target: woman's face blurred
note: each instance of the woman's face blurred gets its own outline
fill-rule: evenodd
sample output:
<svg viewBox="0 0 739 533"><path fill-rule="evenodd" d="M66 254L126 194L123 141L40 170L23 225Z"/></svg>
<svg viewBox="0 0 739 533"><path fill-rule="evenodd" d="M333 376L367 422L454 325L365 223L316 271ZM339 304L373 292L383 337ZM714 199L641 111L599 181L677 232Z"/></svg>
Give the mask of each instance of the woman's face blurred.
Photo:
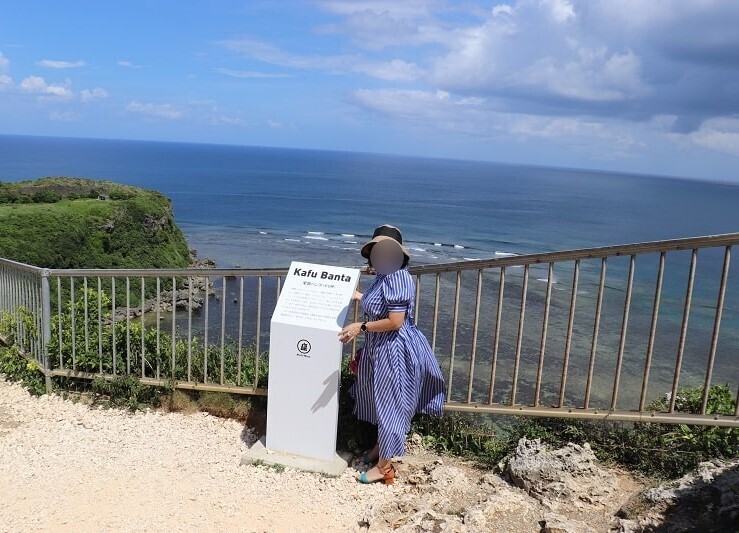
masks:
<svg viewBox="0 0 739 533"><path fill-rule="evenodd" d="M373 268L379 274L390 274L400 269L404 261L404 255L401 248L396 242L389 240L383 240L374 244L370 253L370 260Z"/></svg>

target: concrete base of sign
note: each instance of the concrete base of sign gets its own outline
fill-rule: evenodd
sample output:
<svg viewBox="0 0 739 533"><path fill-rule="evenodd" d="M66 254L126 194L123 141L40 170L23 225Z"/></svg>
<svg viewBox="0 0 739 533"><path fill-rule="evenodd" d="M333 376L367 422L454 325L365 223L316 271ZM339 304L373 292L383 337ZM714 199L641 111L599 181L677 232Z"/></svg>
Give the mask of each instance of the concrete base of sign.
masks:
<svg viewBox="0 0 739 533"><path fill-rule="evenodd" d="M265 438L263 437L249 448L242 456L240 464L256 464L279 465L304 471L322 473L331 476L336 477L340 476L347 467L353 456L350 452L335 455L334 459L329 461L282 452L278 451L268 450L265 445Z"/></svg>

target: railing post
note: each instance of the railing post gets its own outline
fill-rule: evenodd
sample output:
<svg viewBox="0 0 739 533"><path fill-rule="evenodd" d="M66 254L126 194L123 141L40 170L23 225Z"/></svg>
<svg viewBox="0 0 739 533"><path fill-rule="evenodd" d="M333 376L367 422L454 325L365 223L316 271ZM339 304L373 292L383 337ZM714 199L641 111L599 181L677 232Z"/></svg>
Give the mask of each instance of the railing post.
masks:
<svg viewBox="0 0 739 533"><path fill-rule="evenodd" d="M43 269L41 273L41 319L42 327L40 332L41 350L45 380L45 384L47 393L51 393L53 388L50 374L49 345L51 338L51 315L50 292L50 273L49 269Z"/></svg>
<svg viewBox="0 0 739 533"><path fill-rule="evenodd" d="M719 288L718 299L716 306L714 323L708 360L702 398L700 415L707 415L707 405L712 379L713 370L715 359L718 339L722 317L731 256L731 252L732 246L728 245L725 249L721 280Z"/></svg>
<svg viewBox="0 0 739 533"><path fill-rule="evenodd" d="M611 402L610 410L616 410L619 391L621 373L623 362L629 318L633 286L636 255L632 254L630 257L629 269L626 287L626 291L621 326L621 333L619 343L616 367Z"/></svg>

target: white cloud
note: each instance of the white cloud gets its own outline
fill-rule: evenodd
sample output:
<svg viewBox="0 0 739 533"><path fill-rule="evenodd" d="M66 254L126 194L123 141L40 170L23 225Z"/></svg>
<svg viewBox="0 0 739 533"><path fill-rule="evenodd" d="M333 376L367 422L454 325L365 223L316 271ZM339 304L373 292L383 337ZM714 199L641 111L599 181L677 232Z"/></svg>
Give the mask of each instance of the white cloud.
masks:
<svg viewBox="0 0 739 533"><path fill-rule="evenodd" d="M109 96L106 90L99 87L97 87L91 90L85 89L80 92L80 97L83 102L88 102L97 99L101 99L106 98Z"/></svg>
<svg viewBox="0 0 739 533"><path fill-rule="evenodd" d="M394 0L319 0L319 4L325 9L332 12L343 15L350 15L370 12L381 13L387 13L388 15L400 18L413 18L426 15L435 8L442 6L444 2L437 0L405 0L401 2Z"/></svg>
<svg viewBox="0 0 739 533"><path fill-rule="evenodd" d="M10 65L10 61L0 50L0 72L7 71Z"/></svg>
<svg viewBox="0 0 739 533"><path fill-rule="evenodd" d="M414 81L422 76L425 72L418 65L398 59L395 59L388 62L372 62L356 64L353 68L354 71L375 78L388 81Z"/></svg>
<svg viewBox="0 0 739 533"><path fill-rule="evenodd" d="M481 138L489 138L503 135L510 119L506 114L495 112L484 99L456 97L445 91L429 91L410 89L362 89L354 92L351 97L355 104L369 111L394 119L400 119L422 130L433 129Z"/></svg>
<svg viewBox="0 0 739 533"><path fill-rule="evenodd" d="M71 91L67 88L62 86L56 85L47 85L45 93L64 98L68 98L72 96Z"/></svg>
<svg viewBox="0 0 739 533"><path fill-rule="evenodd" d="M448 11L454 9L442 0L405 0L401 2L390 0L368 0L362 1L322 0L317 3L328 12L345 17L341 25L333 24L319 28L325 32L336 33L344 33L351 38L354 44L364 49L379 50L392 46L405 45L420 45L436 43L444 40L446 36L443 26L437 22L435 12L440 11Z"/></svg>
<svg viewBox="0 0 739 533"><path fill-rule="evenodd" d="M215 117L214 122L227 125L234 126L244 126L248 123L243 119L238 117L221 115Z"/></svg>
<svg viewBox="0 0 739 533"><path fill-rule="evenodd" d="M281 121L273 119L267 119L266 124L269 128L274 129L280 129L295 130L297 126L293 123L285 123Z"/></svg>
<svg viewBox="0 0 739 533"><path fill-rule="evenodd" d="M425 71L415 64L398 58L387 61L376 61L368 60L357 54L331 55L305 55L289 53L270 43L250 38L225 41L220 43L232 51L266 63L288 68L303 70L320 70L330 74L337 74L358 73L374 78L387 81L413 81L421 77ZM239 78L260 78L284 77L288 75L216 68L216 72Z"/></svg>
<svg viewBox="0 0 739 533"><path fill-rule="evenodd" d="M602 136L606 130L603 123L591 120L576 119L568 117L542 117L530 115L522 116L511 124L509 131L513 134L528 138L533 137L548 139L554 139L561 138L565 136L572 137L583 137Z"/></svg>
<svg viewBox="0 0 739 533"><path fill-rule="evenodd" d="M433 91L386 89L373 90L363 89L352 93L353 101L362 108L386 116L406 121L422 129L431 128L466 135L480 139L508 142L514 141L522 143L535 140L554 145L566 143L571 150L581 150L588 158L604 160L629 157L645 147L644 143L636 139L631 127L627 122L610 123L586 117L571 117L539 116L532 114L507 112L496 109L496 103L477 97L457 97L445 91Z"/></svg>
<svg viewBox="0 0 739 533"><path fill-rule="evenodd" d="M40 77L36 76L29 76L21 81L20 86L23 90L30 92L44 92L46 87L46 83L44 79Z"/></svg>
<svg viewBox="0 0 739 533"><path fill-rule="evenodd" d="M183 113L182 111L173 105L168 103L162 104L144 103L136 101L131 101L126 108L130 112L159 118L172 119L178 119L182 117Z"/></svg>
<svg viewBox="0 0 739 533"><path fill-rule="evenodd" d="M641 61L631 50L624 53L610 53L604 48L593 50L578 48L577 57L562 64L551 57L542 58L531 65L511 74L504 79L504 83L521 87L534 87L539 92L577 100L599 102L618 101L634 99L643 95L647 92L646 84L641 80Z"/></svg>
<svg viewBox="0 0 739 533"><path fill-rule="evenodd" d="M119 60L118 62L117 60L117 65L122 67L129 68L140 69L138 68L143 68L146 66L142 65L134 64L134 63L128 60Z"/></svg>
<svg viewBox="0 0 739 533"><path fill-rule="evenodd" d="M575 9L572 3L567 0L542 0L542 4L549 9L551 18L557 23L565 23L575 18Z"/></svg>
<svg viewBox="0 0 739 533"><path fill-rule="evenodd" d="M71 85L71 81L67 79L64 85L54 84L47 84L43 77L35 76L28 76L21 81L19 85L22 90L29 93L44 95L54 97L61 99L68 99L72 97L73 93L70 87Z"/></svg>
<svg viewBox="0 0 739 533"><path fill-rule="evenodd" d="M9 88L13 86L13 82L12 78L8 75L2 74L0 74L0 89L7 88Z"/></svg>
<svg viewBox="0 0 739 533"><path fill-rule="evenodd" d="M63 69L78 68L83 67L86 65L85 61L80 60L72 62L68 61L54 60L45 59L38 62L37 61L37 65L48 68L59 69Z"/></svg>
<svg viewBox="0 0 739 533"><path fill-rule="evenodd" d="M259 61L284 67L299 69L316 69L336 73L343 71L351 70L351 65L357 61L358 57L354 55L305 55L289 53L270 43L249 37L239 39L222 41L221 45L237 53Z"/></svg>
<svg viewBox="0 0 739 533"><path fill-rule="evenodd" d="M235 52L253 59L266 63L288 68L304 70L319 70L332 74L358 73L386 81L411 81L417 79L423 74L423 70L415 64L399 59L395 59L388 61L370 61L357 54L329 55L304 55L287 52L270 43L251 38L243 38L235 40L221 41L222 45ZM272 77L279 76L251 71L239 71L219 68L214 71L231 76L245 78Z"/></svg>
<svg viewBox="0 0 739 533"><path fill-rule="evenodd" d="M604 102L629 100L646 94L647 86L643 79L641 58L634 50L614 48L610 43L602 42L585 28L579 20L575 3L567 0L520 0L513 5L496 6L478 24L456 29L447 53L437 57L433 64L431 79L438 86L452 91L513 97L522 100L545 101L549 99L562 99L586 102Z"/></svg>
<svg viewBox="0 0 739 533"><path fill-rule="evenodd" d="M325 33L344 34L357 49L372 50L372 55L353 54L350 47L340 72L357 72L387 81L415 82L424 91L440 89L457 96L495 98L500 110L546 116L590 116L647 123L654 116L675 115L674 130L689 133L708 118L735 112L739 77L739 31L739 2L708 0L544 0L500 0L487 8L478 2L363 0L316 0L321 8L337 17L338 21L318 28ZM313 57L315 68L320 68L320 60ZM400 61L412 68L400 68Z"/></svg>
<svg viewBox="0 0 739 533"><path fill-rule="evenodd" d="M698 129L687 136L690 141L696 145L716 151L726 153L732 155L739 156L739 116L732 116L730 117L720 117L709 119L702 123Z"/></svg>
<svg viewBox="0 0 739 533"><path fill-rule="evenodd" d="M71 122L76 121L78 117L76 113L69 111L62 111L54 110L49 113L49 117L52 121L65 122Z"/></svg>
<svg viewBox="0 0 739 533"><path fill-rule="evenodd" d="M702 0L651 0L647 2L643 0L620 0L616 3L611 0L590 0L589 8L597 20L609 21L611 25L621 31L628 30L638 30L656 26L667 25L678 15L692 4L694 6L700 3L707 4Z"/></svg>
<svg viewBox="0 0 739 533"><path fill-rule="evenodd" d="M261 79L284 78L290 77L290 75L282 73L273 73L257 71L249 71L235 70L223 68L214 68L214 72L241 79Z"/></svg>

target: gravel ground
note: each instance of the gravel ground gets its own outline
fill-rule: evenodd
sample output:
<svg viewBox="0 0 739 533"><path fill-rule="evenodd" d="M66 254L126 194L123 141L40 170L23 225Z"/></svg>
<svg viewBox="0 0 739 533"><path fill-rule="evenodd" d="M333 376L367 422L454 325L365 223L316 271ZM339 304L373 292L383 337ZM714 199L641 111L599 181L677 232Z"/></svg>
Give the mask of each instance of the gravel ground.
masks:
<svg viewBox="0 0 739 533"><path fill-rule="evenodd" d="M0 379L0 531L227 531L359 531L359 521L369 507L403 492L403 483L388 487L378 484L364 486L356 482L356 471L349 469L339 478L286 470L282 473L264 466L239 466L240 457L256 436L240 423L200 413L187 415L149 411L133 413L95 409L51 395L32 397L18 385Z"/></svg>

